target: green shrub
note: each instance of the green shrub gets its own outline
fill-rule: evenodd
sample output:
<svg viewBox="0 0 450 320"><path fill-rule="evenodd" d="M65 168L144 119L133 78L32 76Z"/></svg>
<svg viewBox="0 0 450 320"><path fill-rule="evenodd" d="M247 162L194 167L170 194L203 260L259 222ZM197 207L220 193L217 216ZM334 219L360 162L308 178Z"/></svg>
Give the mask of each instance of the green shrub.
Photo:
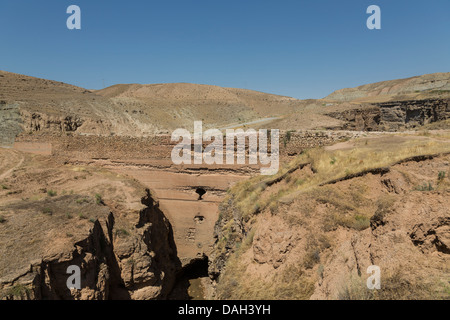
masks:
<svg viewBox="0 0 450 320"><path fill-rule="evenodd" d="M53 197L57 195L57 192L53 190L48 190L47 193L48 196Z"/></svg>
<svg viewBox="0 0 450 320"><path fill-rule="evenodd" d="M293 130L289 130L288 132L287 130L285 137L284 135L283 141L284 147L286 147L288 142L290 142L291 141L292 133L296 132Z"/></svg>
<svg viewBox="0 0 450 320"><path fill-rule="evenodd" d="M415 190L418 191L433 191L434 189L431 182L427 183L429 184L425 183L421 185L416 187Z"/></svg>
<svg viewBox="0 0 450 320"><path fill-rule="evenodd" d="M18 298L25 298L29 297L30 291L30 289L24 285L20 284L18 284L7 290L7 296L12 296Z"/></svg>
<svg viewBox="0 0 450 320"><path fill-rule="evenodd" d="M316 264L320 262L320 250L317 248L310 248L306 253L303 260L303 266L307 269L312 269Z"/></svg>
<svg viewBox="0 0 450 320"><path fill-rule="evenodd" d="M440 181L444 180L446 176L446 172L444 171L440 171L438 174L438 181Z"/></svg>
<svg viewBox="0 0 450 320"><path fill-rule="evenodd" d="M82 219L87 219L87 218L83 213L79 213L79 218Z"/></svg>
<svg viewBox="0 0 450 320"><path fill-rule="evenodd" d="M88 203L89 201L89 199L85 198L81 198L83 199L77 199L76 202L78 204Z"/></svg>
<svg viewBox="0 0 450 320"><path fill-rule="evenodd" d="M355 229L361 231L366 229L370 227L370 218L366 217L367 216L359 215L358 214L354 216L354 222L353 220L350 226Z"/></svg>
<svg viewBox="0 0 450 320"><path fill-rule="evenodd" d="M53 214L53 210L50 208L47 207L43 209L42 212L43 213L48 215L52 215Z"/></svg>
<svg viewBox="0 0 450 320"><path fill-rule="evenodd" d="M95 197L97 206L98 205L104 205L104 202L101 195L100 194L96 194Z"/></svg>
<svg viewBox="0 0 450 320"><path fill-rule="evenodd" d="M121 229L116 230L116 236L120 237L124 237L129 236L129 232L125 229L121 228Z"/></svg>

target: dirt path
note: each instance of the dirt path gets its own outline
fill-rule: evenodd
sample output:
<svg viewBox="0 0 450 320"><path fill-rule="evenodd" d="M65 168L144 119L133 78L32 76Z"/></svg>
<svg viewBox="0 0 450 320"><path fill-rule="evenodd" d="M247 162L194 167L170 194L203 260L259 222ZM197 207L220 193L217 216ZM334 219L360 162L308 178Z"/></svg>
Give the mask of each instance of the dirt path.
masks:
<svg viewBox="0 0 450 320"><path fill-rule="evenodd" d="M248 125L257 124L265 122L268 122L281 119L283 117L273 117L271 118L267 118L256 120L254 121L237 124L232 125L225 127L219 129L221 130L231 129L235 129Z"/></svg>
<svg viewBox="0 0 450 320"><path fill-rule="evenodd" d="M0 174L0 180L2 180L6 178L10 175L11 175L13 171L20 167L23 163L25 159L23 155L20 155L16 152L11 150L5 149L0 149L1 155L1 165L0 170L6 169L7 168L11 166L11 164L16 163L13 167Z"/></svg>

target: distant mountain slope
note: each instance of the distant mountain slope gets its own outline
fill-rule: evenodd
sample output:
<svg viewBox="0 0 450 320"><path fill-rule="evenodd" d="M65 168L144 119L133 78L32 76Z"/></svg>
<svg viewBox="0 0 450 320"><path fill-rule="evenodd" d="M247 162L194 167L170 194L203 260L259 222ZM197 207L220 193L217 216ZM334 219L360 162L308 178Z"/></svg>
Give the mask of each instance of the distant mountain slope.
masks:
<svg viewBox="0 0 450 320"><path fill-rule="evenodd" d="M288 97L249 90L220 87L219 86L185 83L169 83L165 84L119 84L95 92L101 95L108 97L131 97L145 99L159 99L171 101L184 101L204 99L211 100L234 100L245 99L251 97L261 97L261 99L265 99L269 98L273 100L282 101L291 101L296 99Z"/></svg>
<svg viewBox="0 0 450 320"><path fill-rule="evenodd" d="M97 95L86 89L60 82L32 77L3 71L0 71L0 101L4 101L4 103L11 103L18 102L27 105L27 110L31 112L44 112L50 114L65 114L68 112L78 113L82 112L86 115L93 115L90 105L93 101L99 100L105 102L104 98ZM74 109L70 102L75 100L77 107Z"/></svg>
<svg viewBox="0 0 450 320"><path fill-rule="evenodd" d="M152 114L156 116L167 128L172 128L176 125L180 126L192 126L192 120L203 120L206 125L220 127L232 123L240 123L249 122L263 118L272 117L291 113L302 105L301 101L293 98L249 90L185 83L171 83L167 84L150 84L146 85L134 84L120 84L95 92L98 94L110 98L119 105L133 105L134 113L138 114L146 110L152 110Z"/></svg>
<svg viewBox="0 0 450 320"><path fill-rule="evenodd" d="M341 113L347 110L361 110L374 103L396 100L420 100L434 98L450 98L450 73L439 73L366 85L351 89L342 89L330 95L325 99L313 100L300 100L288 97L243 89L227 88L215 86L184 83L152 84L119 84L100 90L89 90L60 82L0 71L0 145L10 145L18 134L23 131L30 133L37 132L70 133L89 135L151 136L157 134L168 134L178 127L193 130L193 121L203 121L204 129L246 127L287 130L331 128L345 128L346 123L359 116L353 111L343 117Z"/></svg>
<svg viewBox="0 0 450 320"><path fill-rule="evenodd" d="M205 128L220 128L233 124L240 124L291 113L302 105L302 101L292 98L242 89L222 88L217 86L190 84L186 83L141 85L137 84L120 84L98 91L85 89L60 82L0 71L0 99L1 105L0 120L14 120L0 129L4 136L11 136L8 131L13 127L15 136L19 127L28 132L38 131L67 132L75 132L80 134L146 136L161 133L167 133L181 127L193 130L193 121L202 120ZM19 118L11 119L11 114L20 114ZM5 140L11 141L11 137Z"/></svg>
<svg viewBox="0 0 450 320"><path fill-rule="evenodd" d="M413 98L420 99L443 94L450 95L450 72L446 73L438 73L430 74L403 79L386 81L363 85L355 88L349 88L338 90L329 95L325 99L329 100L344 101L350 101L354 100L358 101L373 100L375 101L399 98L401 99L406 98L410 99Z"/></svg>

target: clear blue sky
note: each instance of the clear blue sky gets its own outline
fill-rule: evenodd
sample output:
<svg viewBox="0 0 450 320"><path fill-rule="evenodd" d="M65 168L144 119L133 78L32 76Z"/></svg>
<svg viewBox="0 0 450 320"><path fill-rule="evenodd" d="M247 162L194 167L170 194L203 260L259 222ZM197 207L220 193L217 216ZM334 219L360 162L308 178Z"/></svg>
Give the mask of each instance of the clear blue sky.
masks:
<svg viewBox="0 0 450 320"><path fill-rule="evenodd" d="M138 0L123 1L83 0L0 0L0 69L69 83L91 89L98 89L107 86L119 83L152 83L185 82L244 88L302 98L322 98L337 89L368 83L429 73L450 71L450 0L417 1L413 0L277 0ZM366 26L366 8L373 3L382 9L382 29L370 31ZM80 6L82 13L82 30L68 30L66 8L72 4Z"/></svg>

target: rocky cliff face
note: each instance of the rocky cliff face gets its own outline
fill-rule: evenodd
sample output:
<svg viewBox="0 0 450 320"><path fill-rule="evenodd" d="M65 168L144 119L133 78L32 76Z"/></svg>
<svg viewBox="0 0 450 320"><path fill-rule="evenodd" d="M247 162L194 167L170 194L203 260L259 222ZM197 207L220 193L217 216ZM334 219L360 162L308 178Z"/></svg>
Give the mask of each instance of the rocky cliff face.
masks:
<svg viewBox="0 0 450 320"><path fill-rule="evenodd" d="M117 258L120 272L120 278L126 290L123 294L129 294L130 298L134 300L165 299L171 291L175 284L176 276L181 268L181 263L177 256L177 252L173 237L172 226L159 208L159 204L149 194L141 200L146 207L140 213L139 219L134 233L125 239L116 238L114 242L114 253ZM120 298L122 297L113 295L112 298Z"/></svg>
<svg viewBox="0 0 450 320"><path fill-rule="evenodd" d="M417 128L427 124L445 120L450 118L450 99L429 99L427 100L417 100L388 102L365 106L358 109L347 110L342 112L335 112L327 114L334 118L344 121L345 123L342 128L347 130L368 131L400 131Z"/></svg>
<svg viewBox="0 0 450 320"><path fill-rule="evenodd" d="M383 131L396 131L420 127L421 126L427 124L445 120L450 118L450 99L443 100L437 99L430 99L430 100L389 102L378 104L381 112L380 119L380 126Z"/></svg>
<svg viewBox="0 0 450 320"><path fill-rule="evenodd" d="M31 113L25 110L21 110L21 115L23 123L23 127L24 131L29 132L45 131L59 133L70 132L74 132L80 127L81 127L84 121L80 118L75 116L67 116L63 117L55 116L50 116L45 114L35 113Z"/></svg>
<svg viewBox="0 0 450 320"><path fill-rule="evenodd" d="M84 231L87 236L73 243L73 247L65 246L59 249L58 240L54 239L54 245L45 241L40 247L57 246L46 251L42 254L36 253L39 258L29 262L28 267L22 258L19 262L24 266L20 269L11 268L11 273L4 269L0 281L0 298L8 300L24 299L67 300L86 300L131 299L139 300L162 299L168 296L174 285L177 273L181 267L173 240L171 225L159 209L157 204L148 191L142 199L143 207L137 216L135 227L129 232L116 226L116 218L113 213L104 214L93 222L93 227ZM69 276L67 270L72 264L81 268L81 290L68 290L66 282ZM52 223L48 221L49 228L53 229ZM12 220L8 229L15 229L11 226Z"/></svg>

